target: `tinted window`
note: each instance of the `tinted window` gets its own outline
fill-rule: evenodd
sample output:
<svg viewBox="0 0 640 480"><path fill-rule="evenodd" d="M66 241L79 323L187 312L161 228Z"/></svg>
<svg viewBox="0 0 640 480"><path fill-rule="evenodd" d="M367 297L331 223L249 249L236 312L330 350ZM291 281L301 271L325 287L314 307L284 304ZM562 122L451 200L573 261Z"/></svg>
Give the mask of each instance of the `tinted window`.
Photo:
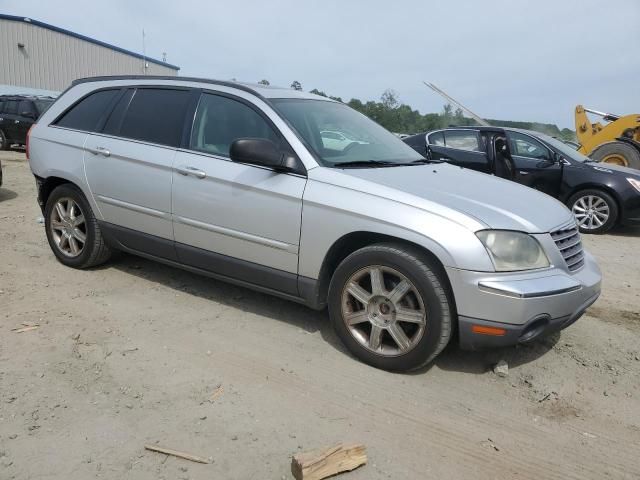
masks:
<svg viewBox="0 0 640 480"><path fill-rule="evenodd" d="M429 136L429 144L431 144L437 146L444 146L445 144L444 140L444 136L442 132L436 132L438 133L434 133Z"/></svg>
<svg viewBox="0 0 640 480"><path fill-rule="evenodd" d="M512 155L537 159L550 159L549 150L536 140L531 137L515 132L509 132L508 134L510 151Z"/></svg>
<svg viewBox="0 0 640 480"><path fill-rule="evenodd" d="M124 117L124 115L134 93L134 89L128 89L122 97L118 101L106 122L102 132L108 134L116 135L120 132L120 128Z"/></svg>
<svg viewBox="0 0 640 480"><path fill-rule="evenodd" d="M232 142L239 138L264 138L279 144L279 137L266 120L252 108L238 101L226 97L208 94L203 94L199 103L192 133L190 145L192 149L223 156L229 156L229 150Z"/></svg>
<svg viewBox="0 0 640 480"><path fill-rule="evenodd" d="M19 102L18 111L19 115L22 115L27 112L35 114L36 112L34 111L33 102L28 100L24 100Z"/></svg>
<svg viewBox="0 0 640 480"><path fill-rule="evenodd" d="M138 89L135 93L123 120L120 130L119 135L125 137L170 146L179 146L182 134L189 97L191 92L187 90L157 89Z"/></svg>
<svg viewBox="0 0 640 480"><path fill-rule="evenodd" d="M18 108L18 102L16 101L11 100L6 102L5 103L4 109L3 113L8 114L17 114Z"/></svg>
<svg viewBox="0 0 640 480"><path fill-rule="evenodd" d="M446 131L444 135L446 147L472 151L480 151L479 141L477 132L473 131L468 131L455 130L451 131Z"/></svg>
<svg viewBox="0 0 640 480"><path fill-rule="evenodd" d="M110 104L117 94L119 90L103 90L94 93L84 98L63 115L56 123L57 126L86 131L95 131L101 118Z"/></svg>

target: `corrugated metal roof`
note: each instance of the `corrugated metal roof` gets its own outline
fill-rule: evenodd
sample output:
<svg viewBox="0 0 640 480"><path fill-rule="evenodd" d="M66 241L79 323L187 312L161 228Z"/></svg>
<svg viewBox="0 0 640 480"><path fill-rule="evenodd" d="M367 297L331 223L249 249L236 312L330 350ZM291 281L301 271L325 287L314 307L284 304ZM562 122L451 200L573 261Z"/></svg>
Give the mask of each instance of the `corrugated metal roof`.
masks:
<svg viewBox="0 0 640 480"><path fill-rule="evenodd" d="M40 27L79 39L131 56L153 63L176 70L180 70L180 67L155 59L106 43L74 32L26 17L13 16L13 15L0 14L0 20L6 20L20 22Z"/></svg>

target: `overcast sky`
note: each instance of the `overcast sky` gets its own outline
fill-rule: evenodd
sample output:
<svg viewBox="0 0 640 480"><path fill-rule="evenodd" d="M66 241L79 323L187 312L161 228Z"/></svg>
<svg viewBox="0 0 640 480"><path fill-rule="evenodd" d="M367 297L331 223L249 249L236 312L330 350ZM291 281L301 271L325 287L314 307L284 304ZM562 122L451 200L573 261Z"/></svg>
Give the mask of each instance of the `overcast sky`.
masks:
<svg viewBox="0 0 640 480"><path fill-rule="evenodd" d="M142 50L142 29L145 28L147 55L160 59L165 51L169 62L181 67L180 75L255 81L265 78L275 85L289 86L294 79L300 81L306 91L315 88L343 98L378 99L385 89L394 88L401 100L424 113L442 110L443 100L420 83L424 80L434 83L483 117L547 122L573 128L573 107L578 103L614 113L637 113L640 109L640 0L452 0L448 1L408 0L327 0L317 1L179 0L175 1L0 0L0 13L26 16L138 52Z"/></svg>

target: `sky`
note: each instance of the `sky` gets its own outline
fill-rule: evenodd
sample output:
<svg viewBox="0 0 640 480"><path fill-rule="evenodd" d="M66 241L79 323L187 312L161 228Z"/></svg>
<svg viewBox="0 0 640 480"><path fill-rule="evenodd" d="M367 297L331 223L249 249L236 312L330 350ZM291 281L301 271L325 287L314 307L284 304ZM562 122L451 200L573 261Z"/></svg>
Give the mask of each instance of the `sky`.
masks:
<svg viewBox="0 0 640 480"><path fill-rule="evenodd" d="M147 56L161 59L164 51L168 62L181 67L180 75L255 82L267 78L272 85L287 86L297 79L305 90L317 89L344 99L377 100L388 87L397 92L400 100L423 113L442 111L444 100L423 85L422 80L435 84L484 118L543 122L573 128L573 111L576 104L618 114L640 112L640 0L384 0L280 0L260 1L238 0L182 0L167 2L159 0L0 0L0 13L29 17L141 53L143 27L145 31Z"/></svg>

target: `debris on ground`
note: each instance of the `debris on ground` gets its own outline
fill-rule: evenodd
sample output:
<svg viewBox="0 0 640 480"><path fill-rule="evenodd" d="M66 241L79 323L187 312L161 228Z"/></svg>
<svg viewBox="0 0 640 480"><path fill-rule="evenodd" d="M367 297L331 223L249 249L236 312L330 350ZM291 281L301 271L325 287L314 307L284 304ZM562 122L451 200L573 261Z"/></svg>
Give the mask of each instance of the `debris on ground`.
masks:
<svg viewBox="0 0 640 480"><path fill-rule="evenodd" d="M487 440L482 442L481 443L481 444L490 448L491 448L496 451L500 451L500 448L497 446L495 444L491 438L487 438Z"/></svg>
<svg viewBox="0 0 640 480"><path fill-rule="evenodd" d="M367 462L366 447L361 444L353 444L347 445L339 444L332 447L296 454L292 458L291 469L292 473L296 480L319 480L344 472L353 470Z"/></svg>
<svg viewBox="0 0 640 480"><path fill-rule="evenodd" d="M148 444L143 447L148 450L164 454L181 458L198 463L209 464L210 460L206 458L175 450Z"/></svg>
<svg viewBox="0 0 640 480"><path fill-rule="evenodd" d="M39 325L37 324L24 326L24 323L23 326L14 328L11 330L15 333L22 333L34 330L39 328Z"/></svg>
<svg viewBox="0 0 640 480"><path fill-rule="evenodd" d="M508 376L508 363L504 360L500 360L493 368L493 372L498 376L503 378L507 376Z"/></svg>
<svg viewBox="0 0 640 480"><path fill-rule="evenodd" d="M224 389L220 383L209 397L209 402L212 403L217 399L224 393Z"/></svg>

